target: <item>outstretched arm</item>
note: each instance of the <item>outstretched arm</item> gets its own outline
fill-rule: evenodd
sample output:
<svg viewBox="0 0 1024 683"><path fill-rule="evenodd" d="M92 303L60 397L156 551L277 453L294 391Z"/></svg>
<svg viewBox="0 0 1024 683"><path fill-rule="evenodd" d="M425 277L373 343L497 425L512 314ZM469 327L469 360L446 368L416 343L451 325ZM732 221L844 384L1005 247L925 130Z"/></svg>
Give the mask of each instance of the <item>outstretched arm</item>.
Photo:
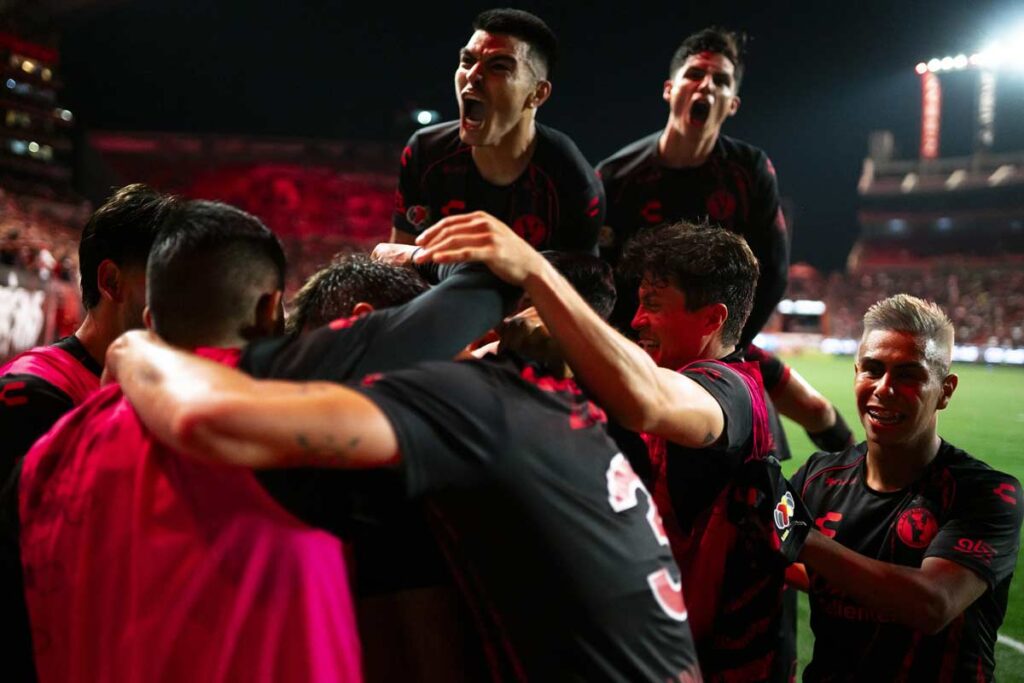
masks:
<svg viewBox="0 0 1024 683"><path fill-rule="evenodd" d="M954 562L936 557L926 557L920 568L906 567L868 558L826 537L817 530L811 530L799 559L813 570L823 576L833 586L853 597L864 606L889 614L899 623L929 634L937 633L981 596L987 588L985 581L972 571Z"/></svg>
<svg viewBox="0 0 1024 683"><path fill-rule="evenodd" d="M204 460L255 468L310 466L344 468L378 467L397 462L397 442L390 424L375 404L357 392L329 383L301 383L255 380L238 371L168 346L151 333L138 331L125 334L110 347L107 357L107 375L118 383L146 426L160 440L176 450Z"/></svg>
<svg viewBox="0 0 1024 683"><path fill-rule="evenodd" d="M477 212L444 219L423 233L416 242L425 248L416 255L417 260L432 259L438 263L481 260L502 280L523 287L561 348L566 360L589 391L621 425L633 430L653 433L686 446L697 447L707 445L718 439L725 427L721 406L703 387L685 376L657 366L644 351L605 323L546 260L506 225L486 213Z"/></svg>

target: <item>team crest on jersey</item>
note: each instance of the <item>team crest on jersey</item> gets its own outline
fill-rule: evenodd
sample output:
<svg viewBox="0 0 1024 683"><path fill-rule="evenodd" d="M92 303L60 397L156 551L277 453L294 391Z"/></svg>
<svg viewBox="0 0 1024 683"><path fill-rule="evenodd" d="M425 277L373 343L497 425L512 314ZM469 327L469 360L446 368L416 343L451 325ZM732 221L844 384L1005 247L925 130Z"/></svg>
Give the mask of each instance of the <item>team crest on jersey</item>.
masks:
<svg viewBox="0 0 1024 683"><path fill-rule="evenodd" d="M775 526L781 531L789 528L792 517L795 511L795 501L792 494L786 491L775 508L774 513Z"/></svg>
<svg viewBox="0 0 1024 683"><path fill-rule="evenodd" d="M540 247L546 242L548 234L548 227L538 216L531 214L524 214L516 219L512 227L514 232L519 235L531 245L536 248Z"/></svg>
<svg viewBox="0 0 1024 683"><path fill-rule="evenodd" d="M714 192L708 197L706 205L709 217L714 221L719 222L726 221L732 218L736 211L737 201L734 195L724 189L719 189Z"/></svg>
<svg viewBox="0 0 1024 683"><path fill-rule="evenodd" d="M897 533L901 541L910 548L921 549L927 547L938 533L938 524L936 518L929 509L922 507L916 507L905 511L901 514L897 522Z"/></svg>
<svg viewBox="0 0 1024 683"><path fill-rule="evenodd" d="M411 225L419 227L426 223L429 217L429 211L428 207L420 205L414 205L409 207L406 213L406 218Z"/></svg>

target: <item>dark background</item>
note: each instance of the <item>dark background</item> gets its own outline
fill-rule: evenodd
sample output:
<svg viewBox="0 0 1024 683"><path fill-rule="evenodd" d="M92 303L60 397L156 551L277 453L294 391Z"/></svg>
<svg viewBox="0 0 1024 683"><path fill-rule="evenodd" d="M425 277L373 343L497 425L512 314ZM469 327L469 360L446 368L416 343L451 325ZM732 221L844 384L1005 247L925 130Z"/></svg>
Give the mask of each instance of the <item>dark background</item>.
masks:
<svg viewBox="0 0 1024 683"><path fill-rule="evenodd" d="M1024 20L1020 2L943 0L934 2L851 3L834 1L807 3L566 2L555 6L529 2L516 5L542 16L561 38L561 62L553 75L554 93L539 115L542 121L569 134L593 163L664 124L667 107L659 97L671 55L682 38L705 25L718 24L750 33L741 110L723 129L768 151L794 218L793 259L828 269L841 268L857 233L857 184L870 130L889 129L895 132L898 158L917 156L921 92L914 65L931 57L978 51L992 36ZM403 142L413 130L408 113L414 107L435 109L448 119L457 115L452 79L459 49L469 37L472 17L490 3L420 3L245 0L125 0L72 11L60 17L64 103L87 129L212 132ZM970 151L974 74L944 74L943 156ZM1024 149L1024 75L999 75L996 147Z"/></svg>

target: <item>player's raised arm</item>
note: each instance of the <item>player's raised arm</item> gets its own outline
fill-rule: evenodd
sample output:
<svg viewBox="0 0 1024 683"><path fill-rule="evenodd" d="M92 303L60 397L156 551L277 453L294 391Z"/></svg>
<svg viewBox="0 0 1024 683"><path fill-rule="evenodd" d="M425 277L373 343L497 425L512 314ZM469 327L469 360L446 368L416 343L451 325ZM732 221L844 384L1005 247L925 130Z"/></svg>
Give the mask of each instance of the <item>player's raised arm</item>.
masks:
<svg viewBox="0 0 1024 683"><path fill-rule="evenodd" d="M719 403L696 382L669 369L659 368L646 352L601 320L566 281L544 258L503 223L483 211L444 219L421 235L418 242L424 249L416 255L419 260L432 259L440 263L481 260L503 280L523 287L561 348L574 372L597 400L624 426L630 429L655 433L675 442L696 447L715 441L723 431L724 417Z"/></svg>
<svg viewBox="0 0 1024 683"><path fill-rule="evenodd" d="M253 468L312 466L340 468L378 467L397 461L397 442L389 422L374 404L354 391L330 383L298 383L255 380L238 371L167 346L150 333L138 332L122 336L111 348L107 356L109 377L119 383L146 426L162 441L177 450L197 458Z"/></svg>

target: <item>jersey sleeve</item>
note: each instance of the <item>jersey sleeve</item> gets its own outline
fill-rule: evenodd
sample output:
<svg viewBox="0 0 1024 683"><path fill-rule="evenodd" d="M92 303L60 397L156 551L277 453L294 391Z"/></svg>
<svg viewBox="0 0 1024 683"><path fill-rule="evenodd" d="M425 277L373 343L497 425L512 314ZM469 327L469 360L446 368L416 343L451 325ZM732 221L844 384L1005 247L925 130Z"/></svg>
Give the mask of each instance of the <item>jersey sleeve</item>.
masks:
<svg viewBox="0 0 1024 683"><path fill-rule="evenodd" d="M695 381L702 387L720 404L725 420L724 441L715 444L714 448L731 453L737 451L747 443L750 438L753 427L753 410L751 398L746 383L733 371L717 363L695 363L683 370L682 374Z"/></svg>
<svg viewBox="0 0 1024 683"><path fill-rule="evenodd" d="M759 263L760 272L752 309L741 335L740 345L747 345L767 322L784 293L788 282L789 254L789 240L784 217L782 212L774 167L768 157L762 153L757 158L755 173L755 189L752 195L751 215L744 236Z"/></svg>
<svg viewBox="0 0 1024 683"><path fill-rule="evenodd" d="M74 407L71 398L66 394L41 378L26 374L16 374L0 377L0 447L0 477L5 479L18 459L65 414Z"/></svg>
<svg viewBox="0 0 1024 683"><path fill-rule="evenodd" d="M485 381L479 372L462 363L430 363L379 377L359 388L387 417L396 435L408 496L415 497L443 490L475 487L486 479L489 466L511 436L496 388Z"/></svg>
<svg viewBox="0 0 1024 683"><path fill-rule="evenodd" d="M403 149L400 161L399 180L395 198L395 207L393 213L393 227L411 235L417 235L429 226L428 217L428 204L423 193L420 171L420 148L418 135L414 134Z"/></svg>
<svg viewBox="0 0 1024 683"><path fill-rule="evenodd" d="M974 571L992 588L1013 573L1017 560L1024 507L1020 483L1011 476L992 471L978 477L966 488L963 482L958 482L957 497L949 516L925 552L925 557L939 557L949 560Z"/></svg>

